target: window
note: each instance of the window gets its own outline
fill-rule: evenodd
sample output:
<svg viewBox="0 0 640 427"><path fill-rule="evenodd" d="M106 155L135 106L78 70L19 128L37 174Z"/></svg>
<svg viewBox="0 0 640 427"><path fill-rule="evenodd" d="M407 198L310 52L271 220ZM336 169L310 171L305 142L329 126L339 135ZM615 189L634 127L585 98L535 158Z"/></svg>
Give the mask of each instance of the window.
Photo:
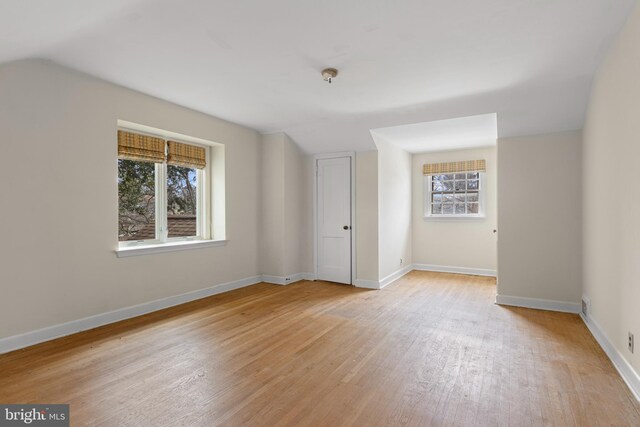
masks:
<svg viewBox="0 0 640 427"><path fill-rule="evenodd" d="M118 130L118 239L120 247L160 244L190 240L204 240L210 238L208 205L205 190L207 186L209 147L192 143L187 143L166 138L160 135L150 135L124 130Z"/></svg>
<svg viewBox="0 0 640 427"><path fill-rule="evenodd" d="M485 168L484 160L478 161L446 163L424 165L425 184L425 217L482 217L484 213L483 208L483 183Z"/></svg>
<svg viewBox="0 0 640 427"><path fill-rule="evenodd" d="M119 208L118 235L119 241L155 239L156 171L155 164L150 162L118 159L118 186ZM148 235L143 239L142 234Z"/></svg>
<svg viewBox="0 0 640 427"><path fill-rule="evenodd" d="M167 232L169 238L182 237L199 236L197 219L198 215L198 190L201 179L198 179L198 170L194 168L183 167L171 165L167 165Z"/></svg>

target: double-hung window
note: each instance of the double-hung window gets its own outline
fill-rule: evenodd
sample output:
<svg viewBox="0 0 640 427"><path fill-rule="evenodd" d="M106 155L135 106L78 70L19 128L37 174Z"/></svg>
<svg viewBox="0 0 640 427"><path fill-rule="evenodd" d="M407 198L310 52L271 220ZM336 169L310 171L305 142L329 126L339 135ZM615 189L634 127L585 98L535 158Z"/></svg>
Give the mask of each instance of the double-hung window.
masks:
<svg viewBox="0 0 640 427"><path fill-rule="evenodd" d="M486 167L484 160L460 162L425 164L423 168L425 192L425 203L424 207L425 217L480 217L484 216L483 195L483 184Z"/></svg>
<svg viewBox="0 0 640 427"><path fill-rule="evenodd" d="M165 243L192 240L210 239L208 199L206 195L209 147L166 138L160 135L153 135L121 129L118 133L118 239L120 247L143 245L160 245Z"/></svg>

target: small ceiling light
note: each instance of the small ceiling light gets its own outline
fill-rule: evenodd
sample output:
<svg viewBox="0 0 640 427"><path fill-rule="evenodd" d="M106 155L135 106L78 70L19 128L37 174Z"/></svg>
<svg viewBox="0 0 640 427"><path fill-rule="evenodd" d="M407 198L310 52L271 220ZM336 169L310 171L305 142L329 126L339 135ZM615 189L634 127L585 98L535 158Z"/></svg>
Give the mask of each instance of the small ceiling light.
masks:
<svg viewBox="0 0 640 427"><path fill-rule="evenodd" d="M338 73L338 70L334 68L327 68L322 71L322 73L323 79L329 83L332 83L332 79L336 77Z"/></svg>

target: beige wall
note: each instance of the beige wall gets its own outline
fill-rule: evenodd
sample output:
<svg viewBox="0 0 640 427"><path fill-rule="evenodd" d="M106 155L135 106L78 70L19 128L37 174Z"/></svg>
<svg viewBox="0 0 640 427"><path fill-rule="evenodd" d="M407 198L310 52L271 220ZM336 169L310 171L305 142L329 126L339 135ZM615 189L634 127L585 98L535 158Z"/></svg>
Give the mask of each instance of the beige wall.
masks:
<svg viewBox="0 0 640 427"><path fill-rule="evenodd" d="M488 275L496 270L496 235L492 232L497 226L496 186L497 176L496 147L488 147L474 149L418 154L413 154L412 165L412 178L413 260L414 264L425 264L431 266L452 267L465 269L486 270ZM485 159L487 166L484 183L485 218L460 219L456 218L424 219L424 206L425 188L423 170L423 165L427 163L436 163Z"/></svg>
<svg viewBox="0 0 640 427"><path fill-rule="evenodd" d="M356 153L356 190L356 226L355 230L356 248L356 280L372 281L377 284L379 279L378 264L378 151L368 151Z"/></svg>
<svg viewBox="0 0 640 427"><path fill-rule="evenodd" d="M585 190L583 207L584 217L584 260L583 264L584 294L591 299L591 317L599 326L617 350L632 366L637 374L640 370L640 352L637 346L634 355L627 350L627 335L630 331L640 338L640 310L637 305L640 300L640 228L638 224L640 200L637 196L638 164L640 157L640 121L638 117L640 109L640 7L637 6L610 51L595 80L585 126L583 157L584 164L583 177Z"/></svg>
<svg viewBox="0 0 640 427"><path fill-rule="evenodd" d="M312 162L285 133L262 135L261 153L260 196L260 270L263 274L283 278L296 274L313 272L312 258L313 254L312 223Z"/></svg>
<svg viewBox="0 0 640 427"><path fill-rule="evenodd" d="M9 185L0 186L0 199L5 201L0 214L0 231L4 244L0 246L0 338L121 308L258 275L259 149L260 137L255 131L150 97L44 61L30 60L0 66L0 128L3 134L0 161L0 179ZM118 259L113 251L117 246L117 194L116 129L118 118L226 144L226 223L228 243L224 246Z"/></svg>
<svg viewBox="0 0 640 427"><path fill-rule="evenodd" d="M285 269L284 224L284 210L285 200L284 181L285 159L284 154L285 138L283 133L262 135L262 141L260 145L260 216L260 254L259 258L260 272L267 275L284 277L287 273Z"/></svg>
<svg viewBox="0 0 640 427"><path fill-rule="evenodd" d="M579 304L581 293L581 132L568 132L564 133L505 139L498 139L498 295L539 299Z"/></svg>
<svg viewBox="0 0 640 427"><path fill-rule="evenodd" d="M285 245L284 249L285 257L284 262L286 275L301 273L313 273L313 244L312 229L313 207L313 194L312 190L313 182L313 161L311 157L304 154L296 144L285 134L284 157L284 227Z"/></svg>
<svg viewBox="0 0 640 427"><path fill-rule="evenodd" d="M378 227L379 277L381 281L401 269L412 264L411 193L411 155L405 151L379 137L374 135L374 139L378 150Z"/></svg>

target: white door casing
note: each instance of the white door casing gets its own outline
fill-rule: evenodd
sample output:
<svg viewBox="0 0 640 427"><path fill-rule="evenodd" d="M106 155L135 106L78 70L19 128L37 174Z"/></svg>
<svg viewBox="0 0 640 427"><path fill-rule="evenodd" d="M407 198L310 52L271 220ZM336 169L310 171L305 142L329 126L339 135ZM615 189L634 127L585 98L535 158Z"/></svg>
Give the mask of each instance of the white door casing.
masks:
<svg viewBox="0 0 640 427"><path fill-rule="evenodd" d="M351 157L340 157L336 158L317 159L317 214L317 276L318 280L325 280L340 283L351 284L351 259L352 234L351 211L352 202L351 185Z"/></svg>

